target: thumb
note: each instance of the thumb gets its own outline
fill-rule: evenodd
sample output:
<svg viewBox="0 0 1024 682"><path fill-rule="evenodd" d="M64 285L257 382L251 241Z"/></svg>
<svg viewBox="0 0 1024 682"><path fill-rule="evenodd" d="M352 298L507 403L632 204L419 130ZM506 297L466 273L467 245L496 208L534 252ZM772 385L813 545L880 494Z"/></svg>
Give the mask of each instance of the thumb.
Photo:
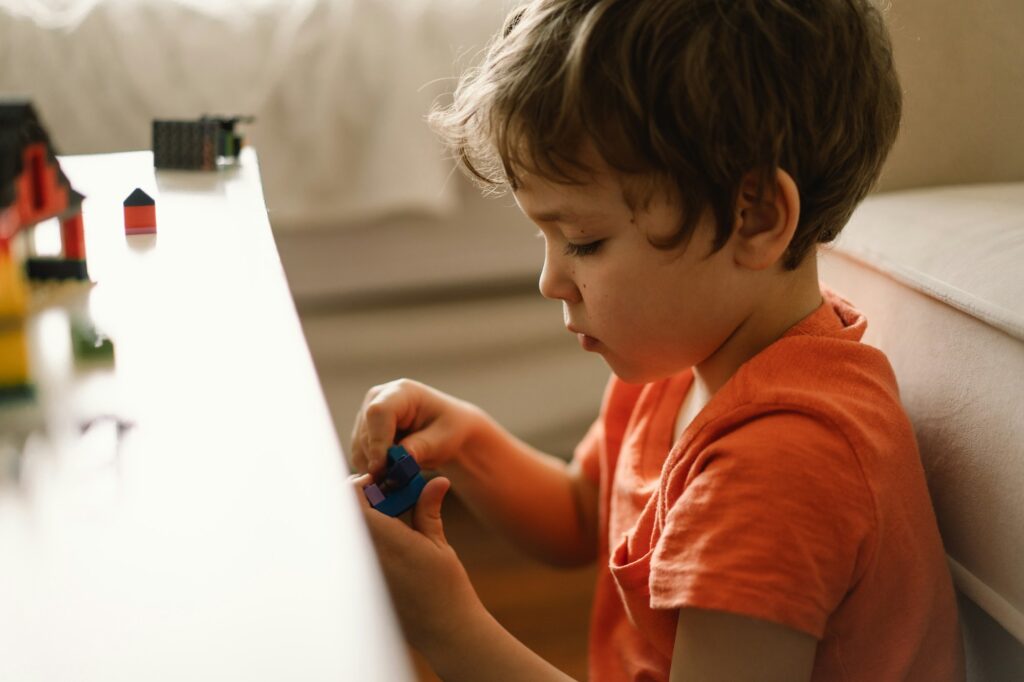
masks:
<svg viewBox="0 0 1024 682"><path fill-rule="evenodd" d="M443 500L450 487L450 481L443 477L437 477L427 482L414 509L413 518L413 527L437 545L442 546L447 545L441 517L441 508Z"/></svg>
<svg viewBox="0 0 1024 682"><path fill-rule="evenodd" d="M428 427L427 429L413 433L402 439L399 443L417 462L423 469L438 469L435 454L438 450L437 433L432 433L432 429Z"/></svg>

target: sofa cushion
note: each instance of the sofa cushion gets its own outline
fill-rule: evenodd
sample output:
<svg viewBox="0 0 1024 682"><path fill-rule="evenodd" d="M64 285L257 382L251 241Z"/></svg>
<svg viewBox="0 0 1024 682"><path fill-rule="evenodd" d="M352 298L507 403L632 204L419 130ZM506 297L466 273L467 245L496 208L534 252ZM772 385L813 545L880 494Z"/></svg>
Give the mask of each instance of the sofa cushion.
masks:
<svg viewBox="0 0 1024 682"><path fill-rule="evenodd" d="M895 368L903 400L915 427L932 498L957 587L1019 641L1024 642L1024 506L1019 503L1024 484L1024 194L1024 183L925 189L874 195L860 206L835 245L822 250L821 278L856 304L870 320L865 340L886 352Z"/></svg>

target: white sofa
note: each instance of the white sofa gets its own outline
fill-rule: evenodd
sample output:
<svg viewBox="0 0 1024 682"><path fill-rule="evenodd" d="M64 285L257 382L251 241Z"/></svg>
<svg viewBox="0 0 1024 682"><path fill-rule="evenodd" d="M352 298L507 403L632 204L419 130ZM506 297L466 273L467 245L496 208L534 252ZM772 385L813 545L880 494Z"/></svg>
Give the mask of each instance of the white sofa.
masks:
<svg viewBox="0 0 1024 682"><path fill-rule="evenodd" d="M896 372L902 398L915 427L930 490L956 586L961 594L960 605L971 680L1024 680L1024 507L1019 503L1024 485L1024 274L1024 186L1023 182L934 188L875 195L862 204L834 247L823 253L822 276L834 288L853 297L870 322L864 341L885 350Z"/></svg>

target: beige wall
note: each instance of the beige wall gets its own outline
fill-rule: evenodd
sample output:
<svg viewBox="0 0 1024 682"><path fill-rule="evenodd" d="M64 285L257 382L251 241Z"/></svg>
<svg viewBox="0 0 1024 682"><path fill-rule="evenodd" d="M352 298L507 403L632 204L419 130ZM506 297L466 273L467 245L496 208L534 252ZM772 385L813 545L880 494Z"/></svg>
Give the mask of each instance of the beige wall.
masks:
<svg viewBox="0 0 1024 682"><path fill-rule="evenodd" d="M888 20L905 95L904 117L900 136L883 172L879 190L973 182L1024 181L1024 0L892 0Z"/></svg>

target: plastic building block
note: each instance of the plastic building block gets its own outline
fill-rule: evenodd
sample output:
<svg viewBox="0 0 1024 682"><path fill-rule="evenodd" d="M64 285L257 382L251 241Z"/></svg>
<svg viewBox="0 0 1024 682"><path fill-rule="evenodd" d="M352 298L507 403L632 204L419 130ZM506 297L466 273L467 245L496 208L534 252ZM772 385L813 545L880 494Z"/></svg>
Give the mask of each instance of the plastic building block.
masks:
<svg viewBox="0 0 1024 682"><path fill-rule="evenodd" d="M81 213L77 212L61 220L61 236L64 254L66 259L84 261L86 257L83 223ZM77 195L77 202L81 202L83 197L73 189L72 194Z"/></svg>
<svg viewBox="0 0 1024 682"><path fill-rule="evenodd" d="M26 334L23 325L11 328L0 329L0 401L12 398L30 397L33 393L29 381L29 370Z"/></svg>
<svg viewBox="0 0 1024 682"><path fill-rule="evenodd" d="M19 320L25 317L27 304L22 273L10 254L4 248L0 247L0 326L5 319L14 320Z"/></svg>
<svg viewBox="0 0 1024 682"><path fill-rule="evenodd" d="M31 384L26 383L24 384L6 386L0 385L0 404L19 401L30 400L35 397L35 390Z"/></svg>
<svg viewBox="0 0 1024 682"><path fill-rule="evenodd" d="M114 357L114 347L110 339L99 333L91 323L80 319L73 319L71 325L71 333L73 353L76 359L82 361L112 361Z"/></svg>
<svg viewBox="0 0 1024 682"><path fill-rule="evenodd" d="M28 258L26 262L26 272L30 280L65 280L70 279L84 281L89 279L86 260L69 260L54 258Z"/></svg>
<svg viewBox="0 0 1024 682"><path fill-rule="evenodd" d="M155 202L149 195L140 188L136 188L124 201L124 211L125 231L126 235L145 234L151 234L156 232L156 221Z"/></svg>
<svg viewBox="0 0 1024 682"><path fill-rule="evenodd" d="M376 506L385 500L385 497L376 484L372 484L364 488L365 495L371 506Z"/></svg>
<svg viewBox="0 0 1024 682"><path fill-rule="evenodd" d="M372 484L364 488L364 493L373 508L390 516L397 517L415 505L426 483L420 472L420 467L402 446L396 445L387 450L387 472L382 485Z"/></svg>
<svg viewBox="0 0 1024 682"><path fill-rule="evenodd" d="M202 170L212 171L221 166L236 163L245 139L234 130L237 123L253 121L252 117L221 117L204 115L197 120L153 120L152 143L155 167L159 169Z"/></svg>
<svg viewBox="0 0 1024 682"><path fill-rule="evenodd" d="M417 502L426 482L422 475L417 475L407 486L396 491L387 494L384 501L373 507L379 511L393 517L399 516L413 507Z"/></svg>
<svg viewBox="0 0 1024 682"><path fill-rule="evenodd" d="M406 454L398 459L395 463L388 471L386 479L387 486L391 489L396 489L404 487L417 475L420 473L420 467L412 457Z"/></svg>
<svg viewBox="0 0 1024 682"><path fill-rule="evenodd" d="M155 167L161 169L204 170L216 170L216 141L219 128L215 122L202 120L196 121L175 121L153 120L152 139Z"/></svg>

